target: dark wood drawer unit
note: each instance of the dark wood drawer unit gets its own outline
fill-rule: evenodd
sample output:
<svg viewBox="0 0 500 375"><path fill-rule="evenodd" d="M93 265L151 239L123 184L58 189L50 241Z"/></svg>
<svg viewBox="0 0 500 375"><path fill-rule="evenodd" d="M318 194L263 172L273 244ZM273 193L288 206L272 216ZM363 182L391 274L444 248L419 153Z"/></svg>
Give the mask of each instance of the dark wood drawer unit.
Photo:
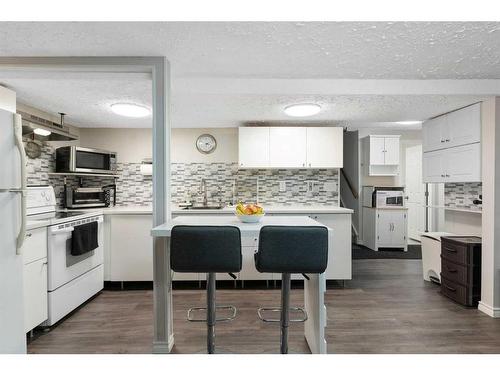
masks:
<svg viewBox="0 0 500 375"><path fill-rule="evenodd" d="M481 238L470 236L455 236L451 237L441 237L441 290L442 294L461 304L468 306L476 306L480 299L481 287Z"/></svg>

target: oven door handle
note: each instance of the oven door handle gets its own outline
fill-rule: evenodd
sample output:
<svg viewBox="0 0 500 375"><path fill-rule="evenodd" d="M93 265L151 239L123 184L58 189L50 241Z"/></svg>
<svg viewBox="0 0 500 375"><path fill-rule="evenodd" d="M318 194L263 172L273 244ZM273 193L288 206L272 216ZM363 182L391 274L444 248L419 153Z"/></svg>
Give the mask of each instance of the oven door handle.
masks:
<svg viewBox="0 0 500 375"><path fill-rule="evenodd" d="M69 227L65 228L52 230L52 235L56 235L64 233L69 233L74 231L74 227Z"/></svg>

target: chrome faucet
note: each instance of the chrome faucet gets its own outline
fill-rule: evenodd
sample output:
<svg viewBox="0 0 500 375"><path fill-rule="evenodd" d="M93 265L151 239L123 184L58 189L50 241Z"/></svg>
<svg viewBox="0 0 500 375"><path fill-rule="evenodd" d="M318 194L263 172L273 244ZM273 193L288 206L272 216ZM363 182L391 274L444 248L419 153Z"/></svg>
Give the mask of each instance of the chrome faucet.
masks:
<svg viewBox="0 0 500 375"><path fill-rule="evenodd" d="M199 194L203 194L203 206L207 206L208 204L207 188L206 184L206 180L202 178L201 181L199 192Z"/></svg>

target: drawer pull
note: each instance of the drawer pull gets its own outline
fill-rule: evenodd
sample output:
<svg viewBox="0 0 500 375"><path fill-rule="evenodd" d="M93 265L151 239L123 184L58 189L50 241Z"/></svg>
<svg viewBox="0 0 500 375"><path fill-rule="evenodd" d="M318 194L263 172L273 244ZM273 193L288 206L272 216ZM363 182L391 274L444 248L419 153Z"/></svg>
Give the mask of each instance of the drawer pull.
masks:
<svg viewBox="0 0 500 375"><path fill-rule="evenodd" d="M455 253L458 251L455 249L445 248L445 250L449 252Z"/></svg>
<svg viewBox="0 0 500 375"><path fill-rule="evenodd" d="M26 236L27 238L32 236L32 233L26 233Z"/></svg>
<svg viewBox="0 0 500 375"><path fill-rule="evenodd" d="M448 286L444 284L445 287L449 290L455 292L456 290L457 289Z"/></svg>
<svg viewBox="0 0 500 375"><path fill-rule="evenodd" d="M452 269L447 266L446 265L446 270L447 268L448 272L453 273L455 273L459 270L455 269Z"/></svg>

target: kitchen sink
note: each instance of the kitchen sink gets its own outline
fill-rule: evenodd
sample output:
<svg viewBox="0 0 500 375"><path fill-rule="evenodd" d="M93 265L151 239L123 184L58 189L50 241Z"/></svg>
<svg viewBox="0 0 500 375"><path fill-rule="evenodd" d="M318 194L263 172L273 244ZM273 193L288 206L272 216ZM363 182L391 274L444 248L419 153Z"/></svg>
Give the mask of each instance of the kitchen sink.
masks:
<svg viewBox="0 0 500 375"><path fill-rule="evenodd" d="M221 209L225 206L191 206L187 207L184 207L183 210L212 210Z"/></svg>

